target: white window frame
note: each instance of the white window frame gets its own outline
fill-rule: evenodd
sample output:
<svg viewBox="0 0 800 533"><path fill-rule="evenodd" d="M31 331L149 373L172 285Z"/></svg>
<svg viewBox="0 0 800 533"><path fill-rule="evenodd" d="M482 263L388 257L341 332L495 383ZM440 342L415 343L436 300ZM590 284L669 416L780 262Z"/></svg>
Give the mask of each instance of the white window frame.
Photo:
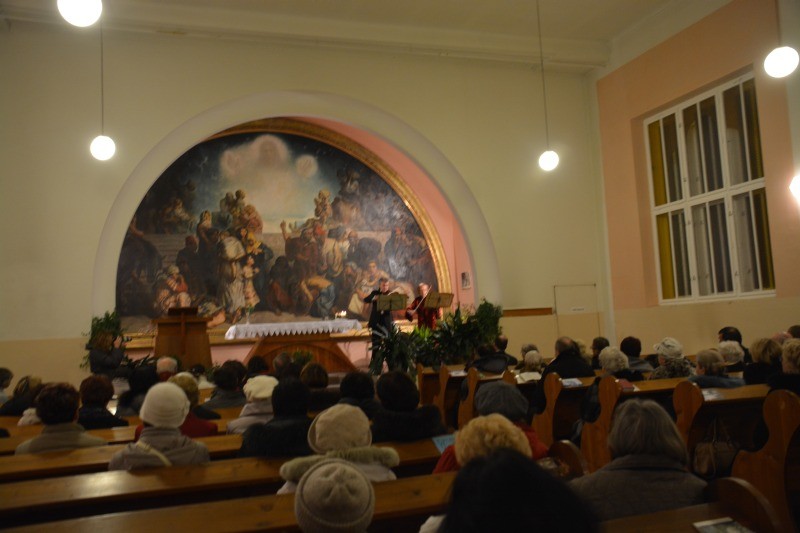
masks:
<svg viewBox="0 0 800 533"><path fill-rule="evenodd" d="M761 176L738 184L731 184L723 97L725 91L754 78L752 72L716 86L710 90L683 101L644 119L642 125L647 161L647 172L653 245L659 305L669 305L768 297L776 295L775 289L742 290L733 209L733 198L744 193L750 193L751 223L755 234L755 213L751 192L765 188L765 177ZM700 295L692 208L703 204L707 210L710 203L723 198L725 208L729 265L733 287L731 292ZM723 183L721 188L714 191L708 191L692 196L690 190L687 151L682 112L691 105L696 105L712 96L715 102L717 137ZM669 202L669 180L666 167L664 177L667 203L656 207L651 162L651 153L648 126L655 121L660 121L670 115L674 115L676 122L677 145L679 157L680 184L682 196L681 200ZM676 241L673 237L672 213L683 210L685 221L684 236L686 243L691 291L687 296L678 296L678 283L677 256L675 252ZM667 214L672 255L675 297L664 299L663 292L660 251L658 233L657 216ZM709 239L710 270L712 290L716 292L713 254L713 243ZM666 159L665 138L662 128L661 139L662 156ZM750 155L749 150L744 150L749 171ZM760 264L757 259L756 264L758 279L761 279ZM747 136L747 128L743 128L743 134ZM700 146L704 150L701 135ZM747 116L743 108L742 117Z"/></svg>

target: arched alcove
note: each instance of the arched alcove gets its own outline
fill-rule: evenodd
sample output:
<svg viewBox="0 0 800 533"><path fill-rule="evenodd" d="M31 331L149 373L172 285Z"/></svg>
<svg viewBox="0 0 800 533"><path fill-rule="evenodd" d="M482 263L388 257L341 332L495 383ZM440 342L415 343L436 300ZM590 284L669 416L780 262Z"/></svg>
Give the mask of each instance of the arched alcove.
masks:
<svg viewBox="0 0 800 533"><path fill-rule="evenodd" d="M498 269L489 230L477 203L458 172L435 146L422 135L397 118L377 108L346 97L319 93L269 92L250 96L225 103L202 113L178 127L155 146L137 166L124 184L111 209L102 232L95 263L92 309L95 315L114 307L116 274L120 248L129 223L140 201L158 176L183 153L201 140L220 131L254 119L278 117L290 117L318 124L348 137L377 155L397 172L417 196L440 237L453 289L459 302L469 304L483 298L500 303ZM462 287L461 275L465 271L473 283L468 287ZM473 254L470 250L480 250L481 254Z"/></svg>

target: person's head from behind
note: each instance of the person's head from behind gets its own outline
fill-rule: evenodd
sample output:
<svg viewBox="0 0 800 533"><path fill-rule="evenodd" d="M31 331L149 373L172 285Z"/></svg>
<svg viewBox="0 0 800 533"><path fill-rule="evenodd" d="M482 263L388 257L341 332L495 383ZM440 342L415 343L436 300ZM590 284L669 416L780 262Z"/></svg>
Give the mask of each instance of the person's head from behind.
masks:
<svg viewBox="0 0 800 533"><path fill-rule="evenodd" d="M108 331L101 331L97 333L92 341L91 347L105 352L110 352L113 347L115 336L112 332Z"/></svg>
<svg viewBox="0 0 800 533"><path fill-rule="evenodd" d="M658 343L654 345L654 352L658 355L660 363L663 364L664 361L682 359L683 357L683 346L679 341L671 337L665 337Z"/></svg>
<svg viewBox="0 0 800 533"><path fill-rule="evenodd" d="M178 372L178 362L175 358L171 357L163 356L165 357L159 357L156 363L156 370L159 376L164 376L167 378L174 375Z"/></svg>
<svg viewBox="0 0 800 533"><path fill-rule="evenodd" d="M736 327L730 326L725 326L718 331L718 338L720 342L725 341L734 341L740 344L742 343L742 336L740 332Z"/></svg>
<svg viewBox="0 0 800 533"><path fill-rule="evenodd" d="M244 385L243 390L247 401L251 403L261 401L271 400L274 390L278 384L278 380L274 376L259 375L250 378Z"/></svg>
<svg viewBox="0 0 800 533"><path fill-rule="evenodd" d="M278 374L285 366L291 362L291 356L286 352L281 352L274 358L272 362L275 374Z"/></svg>
<svg viewBox="0 0 800 533"><path fill-rule="evenodd" d="M340 532L355 533L366 532L372 519L375 505L375 495L373 485L363 472L348 462L341 459L328 459L313 465L299 480L294 499L294 507L297 523L302 531L318 533L336 533Z"/></svg>
<svg viewBox="0 0 800 533"><path fill-rule="evenodd" d="M741 362L744 357L744 350L740 343L733 341L723 341L719 343L718 350L723 359L726 364L735 364Z"/></svg>
<svg viewBox="0 0 800 533"><path fill-rule="evenodd" d="M477 413L481 416L487 416L493 414L500 414L512 422L528 421L529 402L516 386L502 381L494 381L479 387L476 393L474 402Z"/></svg>
<svg viewBox="0 0 800 533"><path fill-rule="evenodd" d="M574 340L568 337L560 337L555 344L555 352L557 356L564 354L580 355L580 352Z"/></svg>
<svg viewBox="0 0 800 533"><path fill-rule="evenodd" d="M657 402L650 400L637 400L633 399L624 402L617 408L611 430L608 437L608 443L612 458L617 458L629 455L648 455L669 457L685 466L688 461L688 454L686 446L676 425L665 410Z"/></svg>
<svg viewBox="0 0 800 533"><path fill-rule="evenodd" d="M140 410L140 419L148 426L176 429L182 425L190 409L190 402L184 391L176 383L163 382L155 385L149 389Z"/></svg>
<svg viewBox="0 0 800 533"><path fill-rule="evenodd" d="M106 375L91 375L83 380L80 385L80 399L83 406L101 407L105 408L108 403L112 398L114 393L114 389L111 381Z"/></svg>
<svg viewBox="0 0 800 533"><path fill-rule="evenodd" d="M782 349L782 368L784 373L789 374L800 374L800 339L792 339L784 342Z"/></svg>
<svg viewBox="0 0 800 533"><path fill-rule="evenodd" d="M343 377L340 386L340 393L342 398L349 398L357 400L365 400L374 398L375 394L373 379L369 374L362 372L350 372Z"/></svg>
<svg viewBox="0 0 800 533"><path fill-rule="evenodd" d="M586 504L561 480L541 468L527 456L513 449L499 448L486 456L475 458L460 469L453 484L446 516L439 530L446 533L474 533L490 531L531 531L542 532L571 531L592 532L598 530L597 522Z"/></svg>
<svg viewBox="0 0 800 533"><path fill-rule="evenodd" d="M329 383L329 376L327 371L324 366L319 363L311 361L304 366L300 374L300 380L312 389L323 389L327 387Z"/></svg>
<svg viewBox="0 0 800 533"><path fill-rule="evenodd" d="M389 411L402 412L411 412L415 410L419 403L420 397L415 383L406 373L399 371L391 371L381 375L377 381L376 386L376 391L378 398L385 409Z"/></svg>
<svg viewBox="0 0 800 533"><path fill-rule="evenodd" d="M630 336L623 338L620 344L620 349L626 356L631 357L639 357L641 353L642 348L641 341L637 338Z"/></svg>
<svg viewBox="0 0 800 533"><path fill-rule="evenodd" d="M178 385L185 393L190 403L190 408L193 408L197 406L199 402L199 390L197 382L191 373L182 372L169 378L168 382Z"/></svg>
<svg viewBox="0 0 800 533"><path fill-rule="evenodd" d="M239 379L234 369L228 366L223 365L214 372L213 377L213 381L217 388L223 391L236 391L239 387Z"/></svg>
<svg viewBox="0 0 800 533"><path fill-rule="evenodd" d="M225 361L222 365L222 367L226 367L232 370L235 374L237 381L237 387L242 387L247 378L247 369L241 361L232 359L232 360Z"/></svg>
<svg viewBox="0 0 800 533"><path fill-rule="evenodd" d="M788 327L787 332L791 337L792 338L796 339L800 339L800 325L793 325L793 326Z"/></svg>
<svg viewBox="0 0 800 533"><path fill-rule="evenodd" d="M202 377L206 377L206 369L204 365L200 364L195 364L188 370L198 381Z"/></svg>
<svg viewBox="0 0 800 533"><path fill-rule="evenodd" d="M591 348L593 356L597 357L604 348L610 346L609 340L603 337L597 337L592 340Z"/></svg>
<svg viewBox="0 0 800 533"><path fill-rule="evenodd" d="M319 413L314 419L309 429L307 438L309 446L315 453L322 454L333 451L339 451L368 446L372 443L372 434L369 420L360 408L346 404L337 404Z"/></svg>
<svg viewBox="0 0 800 533"><path fill-rule="evenodd" d="M138 366L132 373L129 379L129 393L132 395L143 394L147 392L153 385L159 381L155 366L151 364Z"/></svg>
<svg viewBox="0 0 800 533"><path fill-rule="evenodd" d="M491 414L474 418L456 433L454 447L457 461L460 465L464 465L475 458L485 456L499 448L511 448L530 458L532 453L528 439L519 427L515 426L508 418L499 414Z"/></svg>
<svg viewBox="0 0 800 533"><path fill-rule="evenodd" d="M0 389L5 389L9 387L12 379L13 379L13 373L9 369L5 368L0 368Z"/></svg>
<svg viewBox="0 0 800 533"><path fill-rule="evenodd" d="M78 391L71 385L67 383L52 383L43 387L34 400L34 404L37 416L41 419L43 424L48 425L73 422L76 418L79 405L79 401L80 397Z"/></svg>
<svg viewBox="0 0 800 533"><path fill-rule="evenodd" d="M528 352L533 351L539 351L537 345L536 345L532 343L524 343L521 348L520 354L524 359L524 357Z"/></svg>
<svg viewBox="0 0 800 533"><path fill-rule="evenodd" d="M22 398L32 403L33 401L42 389L44 385L40 377L34 376L23 376L17 383L14 388L13 395L14 398Z"/></svg>
<svg viewBox="0 0 800 533"><path fill-rule="evenodd" d="M546 366L543 357L538 350L534 349L524 353L523 362L524 371L533 372L542 372L545 366Z"/></svg>
<svg viewBox="0 0 800 533"><path fill-rule="evenodd" d="M272 396L272 403L273 411L275 416L307 416L310 398L310 389L303 382L296 378L287 378L280 381L273 391Z"/></svg>
<svg viewBox="0 0 800 533"><path fill-rule="evenodd" d="M627 357L619 348L609 346L604 348L603 348L598 357L601 368L608 374L612 374L629 368L629 362Z"/></svg>
<svg viewBox="0 0 800 533"><path fill-rule="evenodd" d="M496 337L494 344L497 350L504 353L508 346L508 338L504 335L501 334Z"/></svg>
<svg viewBox="0 0 800 533"><path fill-rule="evenodd" d="M725 360L719 351L715 349L708 349L698 352L696 356L697 370L697 375L716 376L725 376Z"/></svg>
<svg viewBox="0 0 800 533"><path fill-rule="evenodd" d="M258 355L253 355L249 360L247 364L247 370L249 376L253 376L261 374L265 374L270 370L266 361L263 357Z"/></svg>
<svg viewBox="0 0 800 533"><path fill-rule="evenodd" d="M750 347L750 351L754 362L772 365L780 362L781 354L782 351L781 344L771 338L759 338L752 343Z"/></svg>

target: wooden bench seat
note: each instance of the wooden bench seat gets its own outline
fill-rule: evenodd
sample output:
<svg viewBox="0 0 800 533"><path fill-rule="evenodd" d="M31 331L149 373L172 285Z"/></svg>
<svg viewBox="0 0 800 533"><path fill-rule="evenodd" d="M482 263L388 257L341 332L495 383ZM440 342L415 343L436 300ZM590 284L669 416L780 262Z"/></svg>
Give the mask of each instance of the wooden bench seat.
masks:
<svg viewBox="0 0 800 533"><path fill-rule="evenodd" d="M532 426L541 441L548 447L555 441L570 438L573 430L573 425L580 417L580 404L588 388L593 382L595 377L578 378L581 382L581 386L569 388L563 386L561 378L555 372L545 376L544 383L540 382L538 386L543 386L546 400L545 410L541 413L534 415L532 422Z"/></svg>
<svg viewBox="0 0 800 533"><path fill-rule="evenodd" d="M467 394L466 398L458 403L458 412L457 419L459 428L464 427L475 415L474 399L480 385L500 380L515 386L517 385L516 379L513 373L507 370L502 374L497 374L483 373L474 368L470 368L467 373L466 381L467 385Z"/></svg>

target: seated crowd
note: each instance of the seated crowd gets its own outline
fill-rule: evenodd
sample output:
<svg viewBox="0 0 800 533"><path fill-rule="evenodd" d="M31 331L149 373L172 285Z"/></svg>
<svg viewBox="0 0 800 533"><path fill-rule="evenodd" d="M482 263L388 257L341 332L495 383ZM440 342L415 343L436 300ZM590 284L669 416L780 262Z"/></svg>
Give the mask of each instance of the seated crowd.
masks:
<svg viewBox="0 0 800 533"><path fill-rule="evenodd" d="M169 357L127 371L127 389L118 396L115 414L108 407L114 394L111 375L99 372L84 379L78 391L68 383L43 383L37 376L23 376L7 396L14 374L0 367L0 415L20 417L20 423L42 424L41 433L18 445L16 455L106 445L106 441L86 431L129 425L128 417L140 417L134 440L112 456L108 469L117 470L209 463L209 449L195 438L218 435L217 409L242 408L237 418L225 420L227 433L243 435L239 457L286 458L279 471L285 483L277 493L293 493L297 524L305 531L367 531L376 505L373 484L395 479L400 457L394 448L374 443L416 441L447 433L438 408L420 404L420 392L409 374L389 370L376 379L362 371L345 374L338 386L330 386L326 368L313 361L301 367L283 353L269 364L261 357L251 357L248 365L229 360L214 370L209 382L202 367L179 373L179 362ZM691 473L687 448L672 416L655 400L626 400L616 408L608 438L611 461L594 472L567 482L536 464L549 453L531 426L531 418L547 406L542 386L536 386L530 400L514 385L498 380L482 384L474 395L476 416L455 433L453 444L445 448L432 473L456 472L445 514L429 517L420 531L485 531L489 530L598 531L600 521L690 506L704 501L707 482ZM514 367L520 372L540 372L542 381L553 372L564 378L595 378L586 390L572 441L579 443L582 424L593 422L600 416L599 384L604 375L631 382L684 377L701 388L730 388L759 383L800 394L800 338L758 338L747 349L737 328L727 327L718 331L719 344L687 358L678 339L666 337L653 346L653 355L642 357L642 341L629 335L616 347L601 336L592 340L590 354L579 342L564 336L556 340L554 357L548 364L534 344L523 345L519 360L505 352L509 341L503 336L464 367L495 374ZM214 387L209 399L200 403L200 389Z"/></svg>

